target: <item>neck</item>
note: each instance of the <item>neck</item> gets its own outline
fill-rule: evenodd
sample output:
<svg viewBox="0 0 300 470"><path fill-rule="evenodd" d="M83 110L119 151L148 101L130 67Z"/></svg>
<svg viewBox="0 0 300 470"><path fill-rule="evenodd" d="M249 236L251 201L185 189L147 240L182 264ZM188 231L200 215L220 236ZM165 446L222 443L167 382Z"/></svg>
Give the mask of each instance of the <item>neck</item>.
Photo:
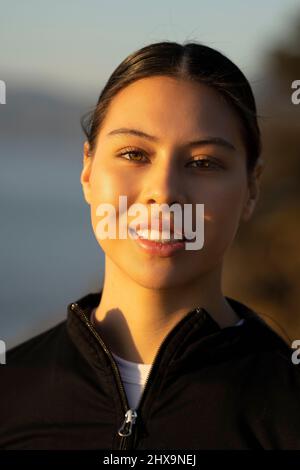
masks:
<svg viewBox="0 0 300 470"><path fill-rule="evenodd" d="M104 282L101 299L95 313L95 317L99 331L104 341L112 352L129 361L149 364L153 362L157 349L167 334L188 312L197 307L204 307L214 320L219 324L220 328L230 326L237 322L239 318L222 294L221 289L221 266L199 279L184 285L176 285L161 289L144 287L134 281L127 276L110 260L106 258Z"/></svg>

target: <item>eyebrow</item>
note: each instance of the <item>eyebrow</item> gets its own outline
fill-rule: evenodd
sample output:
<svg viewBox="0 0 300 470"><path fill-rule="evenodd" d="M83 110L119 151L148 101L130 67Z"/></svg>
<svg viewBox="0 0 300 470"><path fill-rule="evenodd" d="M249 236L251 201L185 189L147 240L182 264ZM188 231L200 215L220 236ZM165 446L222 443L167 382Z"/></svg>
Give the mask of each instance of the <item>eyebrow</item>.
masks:
<svg viewBox="0 0 300 470"><path fill-rule="evenodd" d="M236 151L235 147L232 143L225 139L221 137L213 137L209 136L195 141L191 141L186 144L192 147L195 146L218 145L226 148L232 150ZM144 138L151 141L158 142L160 140L158 137L150 135L140 130L127 128L121 128L110 131L107 135L108 136L124 134L127 135L132 135Z"/></svg>

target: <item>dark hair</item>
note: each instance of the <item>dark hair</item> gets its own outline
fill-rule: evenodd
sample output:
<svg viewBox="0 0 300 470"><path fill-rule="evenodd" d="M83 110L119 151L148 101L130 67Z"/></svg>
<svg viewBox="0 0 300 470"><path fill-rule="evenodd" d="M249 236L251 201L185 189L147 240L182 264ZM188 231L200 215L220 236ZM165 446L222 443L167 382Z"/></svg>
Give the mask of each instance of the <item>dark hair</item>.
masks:
<svg viewBox="0 0 300 470"><path fill-rule="evenodd" d="M203 44L192 42L186 42L182 45L172 41L164 41L148 45L132 53L121 62L109 78L100 95L96 106L81 118L81 125L90 147L90 155L94 152L99 131L107 113L110 102L117 93L131 83L142 78L160 75L191 80L208 85L218 91L235 110L240 119L242 135L245 145L247 156L247 168L248 172L252 171L261 152L261 142L260 131L258 126L255 100L248 80L237 66L220 52Z"/></svg>

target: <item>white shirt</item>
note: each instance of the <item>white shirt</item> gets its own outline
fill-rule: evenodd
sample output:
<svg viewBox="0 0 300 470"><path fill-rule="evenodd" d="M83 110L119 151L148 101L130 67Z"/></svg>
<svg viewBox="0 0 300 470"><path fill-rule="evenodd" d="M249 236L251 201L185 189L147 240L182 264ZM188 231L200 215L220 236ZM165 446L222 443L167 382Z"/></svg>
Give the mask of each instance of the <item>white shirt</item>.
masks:
<svg viewBox="0 0 300 470"><path fill-rule="evenodd" d="M114 353L112 354L117 364L124 386L130 408L135 409L137 408L139 400L142 394L149 373L152 366L152 364L138 363L126 360L122 358ZM244 321L244 319L240 319L234 326L240 326ZM94 323L95 308L92 313L92 323Z"/></svg>
<svg viewBox="0 0 300 470"><path fill-rule="evenodd" d="M138 363L126 360L113 353L112 354L117 363L120 372L129 404L130 408L136 409L140 398L144 389L145 384L149 373L152 366L152 364L148 364Z"/></svg>

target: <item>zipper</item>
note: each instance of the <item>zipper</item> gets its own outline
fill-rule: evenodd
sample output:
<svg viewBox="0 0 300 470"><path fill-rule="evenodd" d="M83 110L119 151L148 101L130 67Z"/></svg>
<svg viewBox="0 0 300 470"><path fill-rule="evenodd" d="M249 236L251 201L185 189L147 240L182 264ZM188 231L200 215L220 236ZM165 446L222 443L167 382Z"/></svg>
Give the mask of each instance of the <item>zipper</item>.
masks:
<svg viewBox="0 0 300 470"><path fill-rule="evenodd" d="M162 347L165 342L165 339L160 345L157 350L155 354L153 362L146 379L143 391L140 397L137 405L135 409L128 409L125 414L125 418L122 425L118 430L118 434L122 436L128 436L133 434L132 441L132 447L129 448L134 449L137 427L136 425L133 429L134 424L139 415L139 411L142 403L145 399L146 392L148 392L150 380L150 376L152 379L154 367L156 367L159 362L158 358L159 358L162 348ZM126 449L126 447L121 447L124 445L124 441L121 441L120 449Z"/></svg>
<svg viewBox="0 0 300 470"><path fill-rule="evenodd" d="M117 385L120 395L125 418L122 425L118 431L118 435L121 437L119 449L126 449L126 442L128 441L128 437L132 434L133 415L129 415L129 421L128 420L128 416L127 412L131 410L130 409L122 380L120 376L120 373L116 363L109 349L104 342L97 331L93 326L86 315L85 310L80 307L77 303L71 303L71 309L78 312L85 325L89 328L90 331L102 348L109 358L113 369L116 380ZM125 426L128 421L129 423L128 429L127 433L122 434L122 430ZM121 434L119 433L121 430Z"/></svg>
<svg viewBox="0 0 300 470"><path fill-rule="evenodd" d="M130 408L118 367L110 351L97 331L89 320L84 310L76 302L71 304L71 309L78 312L81 318L89 329L109 358L112 366L121 398L123 410L124 410L124 418L122 424L118 430L117 434L121 437L119 448L121 450L133 449L135 444L136 430L137 426L136 422L139 416L139 412L142 402L145 401L145 396L148 391L150 382L150 378L152 379L154 372L153 372L157 367L159 363L158 358L160 355L162 348L173 329L169 332L156 351L152 365L147 376L143 391L135 409ZM199 306L194 309L198 314L202 310ZM186 315L181 321L186 320Z"/></svg>

